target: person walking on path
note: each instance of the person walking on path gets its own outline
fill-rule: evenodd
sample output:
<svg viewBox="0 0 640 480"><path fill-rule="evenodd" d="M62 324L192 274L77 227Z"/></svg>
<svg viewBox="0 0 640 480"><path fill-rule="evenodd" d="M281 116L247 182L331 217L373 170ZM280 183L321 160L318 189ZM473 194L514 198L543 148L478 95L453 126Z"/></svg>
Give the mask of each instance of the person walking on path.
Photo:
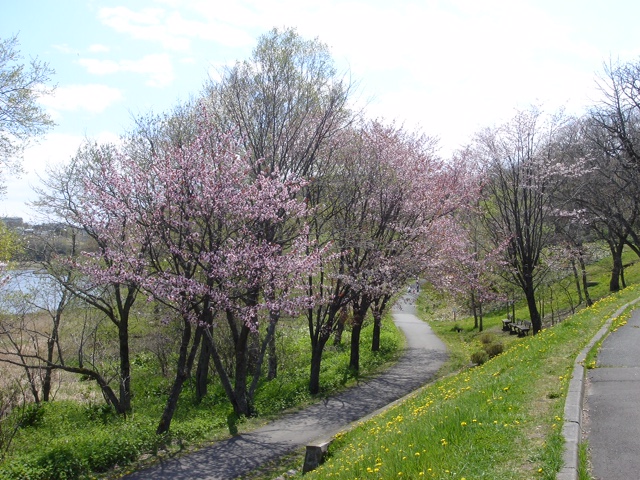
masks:
<svg viewBox="0 0 640 480"><path fill-rule="evenodd" d="M288 414L256 430L242 433L191 454L163 461L149 468L123 477L130 480L153 479L191 480L195 479L212 480L228 480L243 476L265 464L276 459L317 439L331 437L352 423L410 393L433 380L434 376L448 357L445 345L435 335L429 325L416 317L414 304L416 295L406 295L393 309L394 322L406 337L406 347L399 361L389 369L374 378L360 382L355 386L297 412Z"/></svg>
<svg viewBox="0 0 640 480"><path fill-rule="evenodd" d="M588 379L585 402L586 430L592 462L592 473L597 480L627 480L640 478L640 444L637 439L640 431L640 309L635 309L627 323L613 332L604 340L597 358L597 368L588 370Z"/></svg>

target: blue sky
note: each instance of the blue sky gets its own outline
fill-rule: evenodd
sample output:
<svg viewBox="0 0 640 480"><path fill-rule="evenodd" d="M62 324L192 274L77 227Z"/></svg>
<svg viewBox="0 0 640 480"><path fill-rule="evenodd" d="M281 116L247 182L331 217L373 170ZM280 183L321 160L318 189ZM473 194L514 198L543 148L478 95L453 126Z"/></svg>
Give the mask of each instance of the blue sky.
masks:
<svg viewBox="0 0 640 480"><path fill-rule="evenodd" d="M18 33L22 55L46 61L55 71L56 92L41 101L58 125L44 138L24 153L25 174L20 178L7 178L8 193L0 202L0 216L18 216L37 221L24 202L35 198L30 186L37 185L47 165L67 161L86 137L102 141L114 140L132 126L132 117L152 111L161 112L199 92L209 75L215 77L222 66L248 58L259 36L274 27L295 27L304 38L317 38L329 45L339 68L359 84L358 102L366 103L369 115L397 121L440 138L443 156L469 141L476 130L508 119L516 109L535 103L552 112L560 106L578 114L597 99L596 78L608 60L635 61L640 58L640 2L621 0L396 0L392 1L288 0L185 0L128 1L116 0L3 0L0 22L0 38Z"/></svg>

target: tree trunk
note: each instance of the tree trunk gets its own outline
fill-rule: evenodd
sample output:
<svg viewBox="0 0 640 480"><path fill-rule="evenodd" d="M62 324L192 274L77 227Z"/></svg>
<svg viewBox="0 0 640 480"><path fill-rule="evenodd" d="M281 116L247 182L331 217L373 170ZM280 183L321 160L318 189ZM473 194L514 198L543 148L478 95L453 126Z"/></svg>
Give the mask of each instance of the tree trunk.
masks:
<svg viewBox="0 0 640 480"><path fill-rule="evenodd" d="M582 274L582 279L583 289L585 300L587 306L591 306L593 303L590 297L588 289L588 280L586 266L584 259L582 255L579 255L579 261L580 265Z"/></svg>
<svg viewBox="0 0 640 480"><path fill-rule="evenodd" d="M202 335L201 341L200 352L195 376L196 390L196 402L199 403L206 395L208 391L209 363L212 353L212 343L210 339L212 338L212 327L208 326L206 334Z"/></svg>
<svg viewBox="0 0 640 480"><path fill-rule="evenodd" d="M183 319L183 328L175 377L166 404L156 431L158 435L168 432L170 427L171 421L177 407L177 403L183 386L189 375L189 358L194 349L190 352L189 346L191 341L192 333L192 327L189 319Z"/></svg>
<svg viewBox="0 0 640 480"><path fill-rule="evenodd" d="M267 380L270 381L277 378L278 370L278 361L276 340L276 336L274 333L269 340L268 347L268 367Z"/></svg>
<svg viewBox="0 0 640 480"><path fill-rule="evenodd" d="M268 359L267 366L267 380L270 381L277 378L278 370L278 360L276 340L276 332L277 324L280 318L280 310L275 310L271 309L269 313L269 325L267 329ZM261 361L263 361L265 353L263 348Z"/></svg>
<svg viewBox="0 0 640 480"><path fill-rule="evenodd" d="M310 369L309 392L313 395L317 395L320 390L320 374L321 364L324 347L324 342L320 340L312 347Z"/></svg>
<svg viewBox="0 0 640 480"><path fill-rule="evenodd" d="M476 298L474 292L472 291L470 296L472 297L470 299L472 311L474 319L474 329L479 328L478 314L477 313Z"/></svg>
<svg viewBox="0 0 640 480"><path fill-rule="evenodd" d="M331 305L319 307L315 310L310 307L307 311L307 318L311 344L311 357L309 387L309 392L313 395L319 394L320 388L320 369L324 347L331 337L336 323L336 316L343 305L343 300L344 294L333 297Z"/></svg>
<svg viewBox="0 0 640 480"><path fill-rule="evenodd" d="M320 374L321 364L324 348L326 344L329 340L331 335L331 326L333 323L337 312L333 312L330 310L327 314L329 318L323 328L313 336L311 338L311 359L310 368L309 391L312 395L318 394L320 390Z"/></svg>
<svg viewBox="0 0 640 480"><path fill-rule="evenodd" d="M276 315L271 314L270 317L271 320L268 326L266 334L261 346L259 360L255 367L253 374L253 379L249 388L249 397L252 403L261 375L262 367L267 349L274 348L274 357L275 355L275 335L277 322L280 314ZM272 360L270 356L268 363L271 363ZM277 361L276 364L277 369Z"/></svg>
<svg viewBox="0 0 640 480"><path fill-rule="evenodd" d="M240 330L240 334L235 345L235 362L234 395L237 409L235 412L238 417L253 415L251 400L248 395L247 381L248 377L249 361L248 345L251 331L247 325L243 323Z"/></svg>
<svg viewBox="0 0 640 480"><path fill-rule="evenodd" d="M236 403L232 384L228 374L224 366L221 358L211 336L208 330L207 331L211 348L212 357L214 364L222 385L234 411L236 413L239 409Z"/></svg>
<svg viewBox="0 0 640 480"><path fill-rule="evenodd" d="M623 266L622 265L622 250L625 244L620 242L616 245L610 244L610 249L612 256L612 268L609 287L610 292L616 292L620 290L620 279Z"/></svg>
<svg viewBox="0 0 640 480"><path fill-rule="evenodd" d="M120 401L124 415L131 410L131 367L130 360L128 318L128 311L127 314L122 316L118 325L119 344L120 364Z"/></svg>
<svg viewBox="0 0 640 480"><path fill-rule="evenodd" d="M353 372L359 372L360 344L360 337L366 314L372 302L367 296L364 296L359 299L357 303L353 305L353 318L351 331L350 354L350 358L349 369Z"/></svg>
<svg viewBox="0 0 640 480"><path fill-rule="evenodd" d="M333 345L337 346L341 345L342 341L342 337L344 330L345 325L348 319L348 311L346 306L345 308L341 309L340 313L338 316L338 320L334 334L334 338Z"/></svg>
<svg viewBox="0 0 640 480"><path fill-rule="evenodd" d="M541 331L542 326L541 322L541 318L538 310L535 295L535 291L532 280L526 286L524 290L525 295L529 312L532 329L534 335Z"/></svg>
<svg viewBox="0 0 640 480"><path fill-rule="evenodd" d="M575 258L571 257L571 264L573 272L576 289L578 296L578 304L581 304L583 301L582 291L580 283L580 279L576 265Z"/></svg>
<svg viewBox="0 0 640 480"><path fill-rule="evenodd" d="M376 352L380 351L380 339L381 331L382 313L379 309L375 308L372 313L374 321L373 326L372 351Z"/></svg>
<svg viewBox="0 0 640 480"><path fill-rule="evenodd" d="M59 327L62 315L62 310L64 307L68 293L66 290L63 290L61 298L59 302L54 316L52 330L51 334L47 342L47 360L49 364L45 368L45 372L42 387L42 400L46 402L50 401L51 390L52 386L52 378L53 368L49 365L54 363L54 359L55 351L60 348L58 340L59 336Z"/></svg>
<svg viewBox="0 0 640 480"><path fill-rule="evenodd" d="M483 315L482 302L478 302L478 311L479 313L478 318L479 322L478 324L479 332L482 332L483 330Z"/></svg>
<svg viewBox="0 0 640 480"><path fill-rule="evenodd" d="M371 308L374 320L373 336L372 341L372 351L376 352L380 350L380 344L381 326L383 315L388 305L388 303L391 299L391 295L383 295L382 297L378 298L373 302Z"/></svg>
<svg viewBox="0 0 640 480"><path fill-rule="evenodd" d="M362 321L357 321L355 314L354 319L351 330L350 357L349 369L353 372L359 372L359 361L360 341L360 337L362 326Z"/></svg>

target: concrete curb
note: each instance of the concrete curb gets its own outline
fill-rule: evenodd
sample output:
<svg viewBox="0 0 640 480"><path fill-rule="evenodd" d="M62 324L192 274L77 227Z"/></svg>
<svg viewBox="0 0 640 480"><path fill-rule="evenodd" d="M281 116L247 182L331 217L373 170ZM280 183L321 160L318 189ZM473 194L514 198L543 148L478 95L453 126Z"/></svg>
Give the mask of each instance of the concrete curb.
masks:
<svg viewBox="0 0 640 480"><path fill-rule="evenodd" d="M613 320L619 316L629 307L640 301L639 298L620 307L606 322L576 358L565 403L564 414L564 422L562 432L565 439L565 449L563 457L564 465L556 477L557 480L578 480L579 450L582 434L582 418L585 388L585 372L584 361L591 348L608 333Z"/></svg>

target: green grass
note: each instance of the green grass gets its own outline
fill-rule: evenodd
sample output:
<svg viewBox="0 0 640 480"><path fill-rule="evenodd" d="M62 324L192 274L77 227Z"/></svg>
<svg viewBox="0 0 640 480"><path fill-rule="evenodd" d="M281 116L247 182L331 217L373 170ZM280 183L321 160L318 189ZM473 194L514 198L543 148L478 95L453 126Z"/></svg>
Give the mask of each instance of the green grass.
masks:
<svg viewBox="0 0 640 480"><path fill-rule="evenodd" d="M474 329L473 318L453 318L450 300L429 291L419 299L418 310L449 348L451 359L440 373L441 379L423 390L420 395L338 437L331 446L327 463L304 478L356 479L360 478L515 479L554 479L562 464L564 439L561 433L565 397L575 358L616 309L640 296L640 271L635 255L627 253L624 262L633 264L624 271L629 288L608 296L610 258L589 266L590 293L593 300L600 298L593 306L567 318L571 310L569 300L555 292L554 327L546 327L538 336L521 338L502 332L502 319L506 317L506 308L485 314L483 334ZM505 352L482 365L471 368L471 355L487 344L502 343ZM589 479L587 451L581 448L581 478ZM528 315L525 305L516 304L516 318L526 319ZM612 323L612 330L625 323L630 312L625 312ZM596 345L584 363L589 367L595 365Z"/></svg>
<svg viewBox="0 0 640 480"><path fill-rule="evenodd" d="M561 430L564 399L575 356L617 307L640 295L640 289L633 287L603 300L536 336L519 339L500 330L507 311L498 309L484 316L485 333L474 330L472 318L452 318L447 298L422 294L418 309L449 347L452 358L436 382L410 400L338 437L331 447L329 461L306 478L422 478L553 479L562 462L563 441ZM307 393L308 369L308 342L304 325L292 325L282 340L287 359L276 382L263 383L255 401L260 417L235 422L221 388L212 383L209 395L198 405L194 400L193 385L187 383L168 436L158 438L154 433L167 391L169 381L157 375L153 357L142 352L134 360L134 411L125 421L104 408L100 399L80 402L57 402L44 406L30 425L22 427L9 457L0 466L0 478L115 478L139 465L140 455L162 456L178 454L227 436L231 428L247 431L289 408L297 408L316 400ZM348 370L348 334L341 347L328 347L323 363L321 397L355 381ZM388 320L383 330L385 351L374 355L369 350L371 328L364 328L362 341L361 375L370 374L396 358L402 339ZM301 451L246 477L265 480L291 468L301 468ZM594 299L607 293L610 259L591 266L589 279L597 284L590 291ZM471 368L470 356L482 348L500 343L505 352L477 367ZM636 264L626 270L628 284L637 284L640 279L640 266ZM555 293L555 312L569 312L568 302ZM519 303L516 317L526 319L526 308ZM592 362L597 352L595 348L586 363ZM635 257L627 255L625 262L630 263ZM623 315L612 328L625 321Z"/></svg>
<svg viewBox="0 0 640 480"><path fill-rule="evenodd" d="M137 353L132 362L134 393L132 414L125 419L114 414L95 393L93 382L86 382L86 397L94 400L76 401L54 401L42 406L29 424L20 429L5 460L0 465L0 479L116 478L134 468L140 458L173 455L228 436L231 430L247 431L287 409L298 408L355 382L355 378L348 368L349 358L349 331L345 331L341 347L328 346L323 361L321 375L322 393L314 398L308 393L309 349L306 329L301 324L282 329L281 348L286 351L278 378L270 382L263 381L257 393L255 404L259 414L256 418L237 420L231 414L232 410L220 386L215 383L211 383L209 393L201 403L196 403L194 388L190 381L185 386L168 435L158 437L155 432L168 390L170 379L158 376L153 356L144 352ZM396 359L404 340L390 320L383 323L381 343L382 351L374 353L370 351L372 327L368 324L362 331L361 364L360 376L370 375Z"/></svg>
<svg viewBox="0 0 640 480"><path fill-rule="evenodd" d="M502 330L502 319L507 317L507 307L501 304L485 314L483 321L484 331L480 332L474 328L474 318L469 316L453 318L452 299L435 291L425 290L418 300L418 308L419 316L430 324L434 331L446 344L450 353L450 360L441 373L445 375L457 372L469 366L471 355L483 349L481 339L484 333L493 336L495 342L502 343L505 349L512 343L520 340L515 336L506 335ZM543 321L543 328L548 328L572 314L571 305L564 290L560 285L569 283L574 288L572 279L562 279L550 286L553 290L553 323L551 317L549 287L545 289L545 317ZM591 299L595 301L610 294L608 289L611 269L611 258L607 257L587 267L588 278L592 285L589 289ZM627 265L625 269L625 277L628 285L640 283L640 266L637 255L627 250L623 256L623 263ZM530 319L525 300L521 299L516 302L516 319L523 320ZM584 308L585 304L575 305L575 297L573 308L577 310ZM458 312L464 309L457 307ZM453 328L458 326L459 332Z"/></svg>
<svg viewBox="0 0 640 480"><path fill-rule="evenodd" d="M640 295L640 287L630 287L622 292L603 299L553 328L546 329L538 335L515 340L507 351L482 365L442 379L426 388L417 396L362 424L352 431L337 438L330 450L331 455L326 463L304 478L331 478L352 480L361 478L514 479L532 478L553 479L562 465L563 438L561 432L564 401L573 366L573 359L616 309Z"/></svg>
<svg viewBox="0 0 640 480"><path fill-rule="evenodd" d="M577 473L578 475L578 480L593 480L593 478L590 474L588 447L588 441L583 441L579 446L578 456L579 458L578 463L579 461Z"/></svg>

